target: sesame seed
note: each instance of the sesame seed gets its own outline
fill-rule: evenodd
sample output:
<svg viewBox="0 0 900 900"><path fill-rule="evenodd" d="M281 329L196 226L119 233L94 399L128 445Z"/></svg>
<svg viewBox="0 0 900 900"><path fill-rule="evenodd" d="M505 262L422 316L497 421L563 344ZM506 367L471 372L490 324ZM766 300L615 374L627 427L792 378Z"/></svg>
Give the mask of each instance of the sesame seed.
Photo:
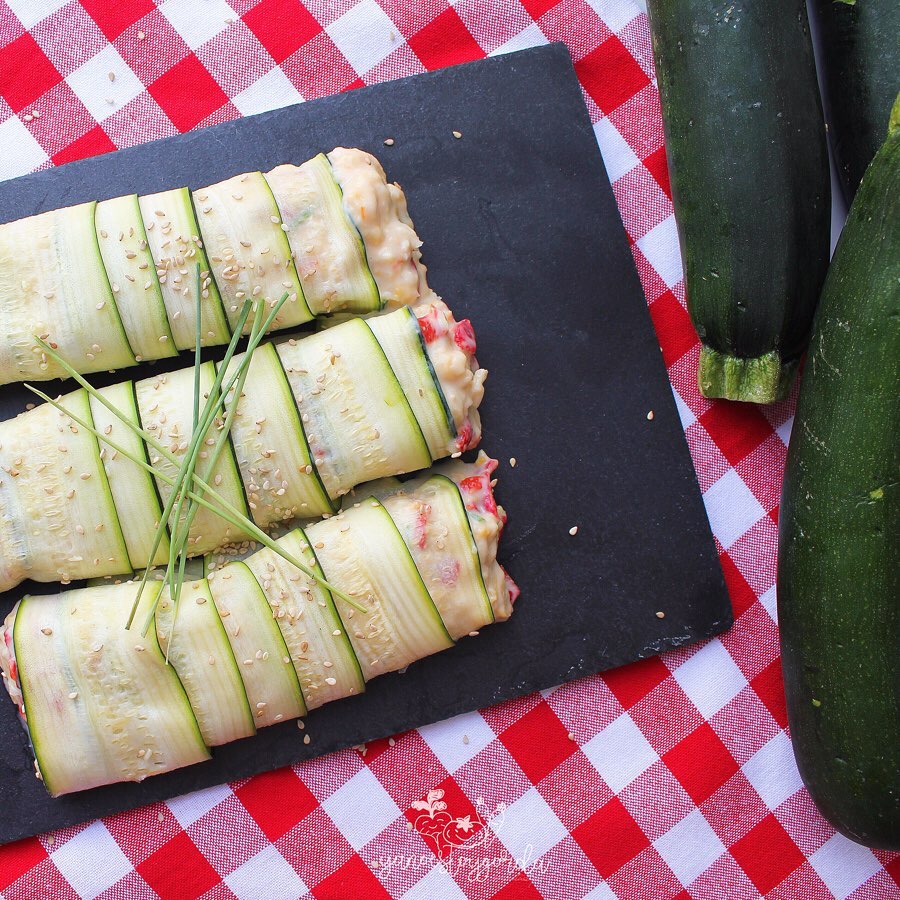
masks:
<svg viewBox="0 0 900 900"><path fill-rule="evenodd" d="M655 411L652 410L648 411L647 416L646 415L647 420L653 420L654 416L654 412Z"/></svg>
<svg viewBox="0 0 900 900"><path fill-rule="evenodd" d="M568 533L572 536L575 536L578 532L578 527L577 525L570 528Z"/></svg>
<svg viewBox="0 0 900 900"><path fill-rule="evenodd" d="M41 628L41 632L45 635L48 636L52 635L52 628L51 628L47 626Z"/></svg>
<svg viewBox="0 0 900 900"><path fill-rule="evenodd" d="M657 618L662 619L665 617L665 613L662 611L657 611L655 614Z"/></svg>
<svg viewBox="0 0 900 900"><path fill-rule="evenodd" d="M90 479L91 475L91 473L83 473L79 476L81 480L86 480Z"/></svg>
<svg viewBox="0 0 900 900"><path fill-rule="evenodd" d="M452 133L454 137L454 138L459 139L462 137L462 133L456 130L455 129Z"/></svg>
<svg viewBox="0 0 900 900"><path fill-rule="evenodd" d="M303 743L307 745L310 744L311 740L309 735L308 734L304 736Z"/></svg>
<svg viewBox="0 0 900 900"><path fill-rule="evenodd" d="M324 679L325 683L331 686L335 685L336 683L336 679L332 677L327 677Z"/></svg>
<svg viewBox="0 0 900 900"><path fill-rule="evenodd" d="M68 694L68 698L71 700L75 700L78 696L78 692L77 691L73 691Z"/></svg>
<svg viewBox="0 0 900 900"><path fill-rule="evenodd" d="M516 467L517 463L517 459L514 457L509 458L509 463L510 467Z"/></svg>

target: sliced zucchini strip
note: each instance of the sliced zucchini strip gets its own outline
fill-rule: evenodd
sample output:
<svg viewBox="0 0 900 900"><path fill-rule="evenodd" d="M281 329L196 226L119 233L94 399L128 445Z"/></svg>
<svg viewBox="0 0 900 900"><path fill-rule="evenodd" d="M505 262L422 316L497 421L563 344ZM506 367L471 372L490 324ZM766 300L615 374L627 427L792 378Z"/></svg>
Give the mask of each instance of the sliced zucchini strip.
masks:
<svg viewBox="0 0 900 900"><path fill-rule="evenodd" d="M363 692L365 686L362 672L330 593L267 547L248 558L246 563L263 589L271 609L271 614L280 628L299 681L307 707L313 709L327 702ZM298 528L278 540L278 545L313 570L322 573L316 555L302 529Z"/></svg>
<svg viewBox="0 0 900 900"><path fill-rule="evenodd" d="M411 308L405 307L394 314L372 318L368 323L383 350L400 384L427 442L432 459L440 459L456 450L457 432L450 409L428 354L417 317Z"/></svg>
<svg viewBox="0 0 900 900"><path fill-rule="evenodd" d="M2 488L7 514L16 521L16 537L26 548L26 576L38 581L64 581L124 572L132 568L95 436L46 403L17 418L0 423L0 461ZM80 389L63 397L60 401L65 408L85 421L92 421L88 391Z"/></svg>
<svg viewBox="0 0 900 900"><path fill-rule="evenodd" d="M337 497L364 481L421 469L430 465L431 457L425 438L381 347L366 322L358 319L296 342L278 344L278 350L298 406L316 467L330 496Z"/></svg>
<svg viewBox="0 0 900 900"><path fill-rule="evenodd" d="M338 598L336 603L366 680L389 671L394 671L453 644L404 540L384 506L373 498L368 498L357 507L311 526L308 534L326 577L332 585L368 607L368 612L362 615Z"/></svg>
<svg viewBox="0 0 900 900"><path fill-rule="evenodd" d="M305 299L286 234L282 228L279 210L269 186L261 172L243 174L193 192L202 236L232 331L236 328L242 304L247 298L258 298L272 307L286 291L289 297L273 321L272 330L304 324L314 318ZM249 333L251 324L248 320L244 333Z"/></svg>
<svg viewBox="0 0 900 900"><path fill-rule="evenodd" d="M253 519L261 527L293 518L310 518L333 512L333 507L314 466L295 400L275 346L268 343L262 345L254 352L230 433ZM238 368L243 355L233 357L226 378ZM226 410L235 402L233 388L226 400Z"/></svg>
<svg viewBox="0 0 900 900"><path fill-rule="evenodd" d="M327 156L320 154L300 166L280 165L264 175L277 202L310 309L317 315L344 312L362 314L379 310L382 304L377 286L369 270L362 238L346 211L341 190Z"/></svg>
<svg viewBox="0 0 900 900"><path fill-rule="evenodd" d="M446 476L433 475L409 493L401 490L384 499L383 503L402 536L429 593L451 637L457 639L495 621L491 603L484 581L478 551L464 504L457 485Z"/></svg>
<svg viewBox="0 0 900 900"><path fill-rule="evenodd" d="M146 638L124 628L124 620L137 588L133 583L69 591L54 597L26 597L19 604L13 632L16 662L24 701L25 715L40 774L48 790L55 796L118 781L140 781L147 777L207 759L209 755L183 687L174 668L167 665L152 629ZM142 600L142 612L147 610L160 586L151 584Z"/></svg>
<svg viewBox="0 0 900 900"><path fill-rule="evenodd" d="M269 606L266 596L250 569L242 562L235 562L208 576L209 589L223 624L242 678L257 728L305 715L306 711L302 691L282 634Z"/></svg>
<svg viewBox="0 0 900 900"><path fill-rule="evenodd" d="M230 338L230 331L216 283L212 279L188 188L179 188L139 197L140 208L164 301L171 333L178 350L193 348L196 342L196 296L198 270L201 284L201 342L210 346L227 343ZM161 332L157 340L164 344L170 339Z"/></svg>
<svg viewBox="0 0 900 900"><path fill-rule="evenodd" d="M62 357L80 372L89 373L132 365L136 362L111 291L94 228L96 202L89 202L0 225L0 354L0 372L4 373L3 381L65 377L65 369L42 352L33 337L42 336Z"/></svg>
<svg viewBox="0 0 900 900"><path fill-rule="evenodd" d="M141 420L145 429L151 433L180 460L187 452L191 438L194 379L193 367L155 376L136 382L135 388ZM200 507L191 527L189 548L191 555L199 555L215 548L245 538L231 524L208 509ZM210 472L208 458L198 458L196 472L233 505L247 511L241 480L230 442L219 459L214 472ZM201 407L211 391L215 377L214 363L208 362L201 365ZM167 459L151 451L150 460L155 469L174 478L178 468ZM204 454L211 452L218 426L214 422L205 437ZM157 477L157 487L164 503L173 491L171 486Z"/></svg>
<svg viewBox="0 0 900 900"><path fill-rule="evenodd" d="M158 275L148 243L138 197L133 194L99 202L96 207L95 226L100 251L116 304L136 360L148 360L177 355L177 351L169 326Z"/></svg>
<svg viewBox="0 0 900 900"><path fill-rule="evenodd" d="M154 478L149 472L124 455L104 445L101 439L101 454L113 501L126 543L131 569L139 569L147 566L158 524L163 512ZM90 405L94 426L118 445L140 458L147 459L144 442L100 401L91 396ZM125 381L103 388L99 391L112 405L136 425L140 424L133 381ZM169 546L168 537L164 535L153 562L156 566L168 560Z"/></svg>
<svg viewBox="0 0 900 900"><path fill-rule="evenodd" d="M204 740L208 746L217 746L255 733L254 718L238 665L206 579L183 583L177 609L169 594L168 587L164 588L155 612L156 634L161 648L183 684Z"/></svg>

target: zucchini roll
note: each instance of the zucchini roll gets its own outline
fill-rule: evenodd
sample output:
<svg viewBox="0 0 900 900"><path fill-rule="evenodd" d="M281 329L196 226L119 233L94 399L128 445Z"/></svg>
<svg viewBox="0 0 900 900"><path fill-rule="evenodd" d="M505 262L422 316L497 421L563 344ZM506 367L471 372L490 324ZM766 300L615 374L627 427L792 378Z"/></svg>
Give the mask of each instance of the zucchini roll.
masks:
<svg viewBox="0 0 900 900"><path fill-rule="evenodd" d="M441 300L412 309L408 305L372 320L354 319L305 338L261 345L253 354L240 398L225 397L225 410L238 402L226 447L212 469L206 450L201 450L196 473L262 529L295 518L311 518L335 512L335 501L363 482L427 468L434 461L475 446L480 439L479 409L486 372L475 362L473 333L467 319L457 323ZM193 367L100 389L103 400L154 439L146 443L97 397L82 389L60 398L66 413L47 403L0 424L0 590L7 590L26 578L60 582L128 573L146 566L177 465L188 450L192 432L194 371ZM187 552L195 557L247 536L208 509L200 509L191 527ZM215 363L202 363L199 386L205 396L214 389ZM167 540L162 540L153 563L162 563L168 556ZM203 439L213 445L219 418ZM154 474L133 461L146 455Z"/></svg>
<svg viewBox="0 0 900 900"><path fill-rule="evenodd" d="M204 345L228 344L245 298L260 297L273 306L287 292L288 300L272 323L272 330L296 326L336 313L360 315L433 300L420 259L420 245L399 186L390 183L376 158L357 149L337 148L299 166L281 165L266 173L243 173L195 192L183 187L143 196L132 195L76 205L0 225L0 384L21 380L43 380L66 376L63 367L45 354L33 338L40 336L80 373L111 370L169 356L195 345L199 290L200 334Z"/></svg>
<svg viewBox="0 0 900 900"><path fill-rule="evenodd" d="M185 584L176 611L167 595L161 598L146 637L123 626L136 589L134 582L72 590L53 596L27 596L8 614L0 636L0 667L6 687L29 734L35 757L35 771L53 796L120 781L136 781L209 758L210 748L253 734L258 728L301 716L327 702L364 691L366 681L451 646L457 638L510 616L517 589L495 560L505 516L493 499L489 477L495 463L482 454L476 463L436 469L412 481L382 483L372 493L364 489L336 515L279 538L308 565L322 572L332 585L366 607L363 615L268 549L222 566L204 578ZM148 610L153 592L142 601Z"/></svg>

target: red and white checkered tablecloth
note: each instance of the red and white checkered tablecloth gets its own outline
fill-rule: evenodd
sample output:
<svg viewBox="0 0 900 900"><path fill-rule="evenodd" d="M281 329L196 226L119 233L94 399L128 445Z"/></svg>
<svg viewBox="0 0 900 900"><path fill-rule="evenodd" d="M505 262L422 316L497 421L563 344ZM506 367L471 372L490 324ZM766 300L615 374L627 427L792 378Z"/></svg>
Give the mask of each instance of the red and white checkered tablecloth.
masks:
<svg viewBox="0 0 900 900"><path fill-rule="evenodd" d="M787 734L775 609L775 547L780 483L793 402L765 408L704 401L694 381L700 345L687 317L646 17L631 0L164 0L0 0L0 178L378 81L560 39L570 48L643 282L729 585L737 623L720 639L382 741L286 769L0 849L0 890L6 898L365 898L725 898L900 897L900 856L866 850L835 834L815 810L799 779Z"/></svg>

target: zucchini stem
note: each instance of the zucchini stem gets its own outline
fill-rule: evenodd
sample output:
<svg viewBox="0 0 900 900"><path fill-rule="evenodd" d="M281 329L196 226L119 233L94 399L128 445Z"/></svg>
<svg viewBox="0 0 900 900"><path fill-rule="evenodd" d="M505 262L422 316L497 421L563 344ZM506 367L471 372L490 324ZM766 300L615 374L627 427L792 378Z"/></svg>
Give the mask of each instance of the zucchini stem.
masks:
<svg viewBox="0 0 900 900"><path fill-rule="evenodd" d="M707 398L721 398L736 401L766 404L785 399L790 389L799 360L783 362L777 352L773 351L756 358L742 358L723 353L703 344L701 350L698 372L698 383L701 394Z"/></svg>

